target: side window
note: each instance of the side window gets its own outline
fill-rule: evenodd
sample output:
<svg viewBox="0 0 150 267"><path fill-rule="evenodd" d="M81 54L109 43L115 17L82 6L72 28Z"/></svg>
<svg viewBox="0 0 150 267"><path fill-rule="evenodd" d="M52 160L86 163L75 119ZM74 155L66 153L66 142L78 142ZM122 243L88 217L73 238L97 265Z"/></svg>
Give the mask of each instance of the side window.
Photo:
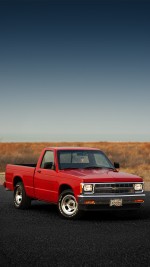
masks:
<svg viewBox="0 0 150 267"><path fill-rule="evenodd" d="M46 169L53 169L54 163L54 155L53 151L46 151L42 160L41 164L41 168Z"/></svg>

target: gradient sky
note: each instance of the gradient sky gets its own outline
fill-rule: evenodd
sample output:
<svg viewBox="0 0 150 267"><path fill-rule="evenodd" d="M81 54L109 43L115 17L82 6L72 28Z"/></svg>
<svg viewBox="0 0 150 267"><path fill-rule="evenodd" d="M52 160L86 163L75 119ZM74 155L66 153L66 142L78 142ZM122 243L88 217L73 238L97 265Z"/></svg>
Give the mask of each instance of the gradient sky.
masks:
<svg viewBox="0 0 150 267"><path fill-rule="evenodd" d="M150 1L139 0L101 1L92 0L48 1L6 1L0 0L0 141L53 141L104 140L129 140L150 141L150 20Z"/></svg>

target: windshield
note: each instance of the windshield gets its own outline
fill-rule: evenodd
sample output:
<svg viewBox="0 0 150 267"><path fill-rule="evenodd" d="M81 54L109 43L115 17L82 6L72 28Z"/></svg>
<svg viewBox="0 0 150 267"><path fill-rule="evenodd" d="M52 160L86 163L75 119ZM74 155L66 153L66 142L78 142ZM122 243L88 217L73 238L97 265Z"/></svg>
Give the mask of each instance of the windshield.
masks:
<svg viewBox="0 0 150 267"><path fill-rule="evenodd" d="M58 152L58 157L59 169L75 169L82 168L80 169L93 168L109 168L114 169L114 167L110 161L105 155L103 152L96 150L61 150L59 151Z"/></svg>

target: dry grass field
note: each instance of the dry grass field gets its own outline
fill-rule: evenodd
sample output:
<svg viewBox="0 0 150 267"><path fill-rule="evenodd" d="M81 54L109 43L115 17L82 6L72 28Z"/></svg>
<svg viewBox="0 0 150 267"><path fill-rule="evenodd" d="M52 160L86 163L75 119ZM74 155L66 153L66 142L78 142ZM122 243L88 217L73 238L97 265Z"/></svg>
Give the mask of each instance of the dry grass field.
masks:
<svg viewBox="0 0 150 267"><path fill-rule="evenodd" d="M36 163L42 149L47 146L76 146L91 147L98 148L104 151L113 163L115 161L120 163L120 170L123 171L128 172L139 175L139 176L143 177L145 182L150 180L150 142L141 143L139 142L80 142L64 142L56 143L0 143L0 172L4 172L7 163Z"/></svg>

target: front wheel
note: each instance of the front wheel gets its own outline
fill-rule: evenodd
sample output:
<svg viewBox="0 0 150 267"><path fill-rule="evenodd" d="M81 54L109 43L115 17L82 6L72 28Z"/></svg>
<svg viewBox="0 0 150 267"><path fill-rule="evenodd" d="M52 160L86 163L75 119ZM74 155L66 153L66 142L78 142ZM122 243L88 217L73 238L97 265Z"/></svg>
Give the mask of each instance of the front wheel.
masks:
<svg viewBox="0 0 150 267"><path fill-rule="evenodd" d="M80 213L78 209L78 204L74 195L72 191L73 190L67 190L63 191L60 195L58 203L58 207L60 214L64 217L68 219L72 219L73 217L73 219L79 217Z"/></svg>
<svg viewBox="0 0 150 267"><path fill-rule="evenodd" d="M31 200L26 194L23 183L22 182L18 182L15 187L14 192L14 204L15 208L20 209L24 209L29 207L31 203Z"/></svg>

